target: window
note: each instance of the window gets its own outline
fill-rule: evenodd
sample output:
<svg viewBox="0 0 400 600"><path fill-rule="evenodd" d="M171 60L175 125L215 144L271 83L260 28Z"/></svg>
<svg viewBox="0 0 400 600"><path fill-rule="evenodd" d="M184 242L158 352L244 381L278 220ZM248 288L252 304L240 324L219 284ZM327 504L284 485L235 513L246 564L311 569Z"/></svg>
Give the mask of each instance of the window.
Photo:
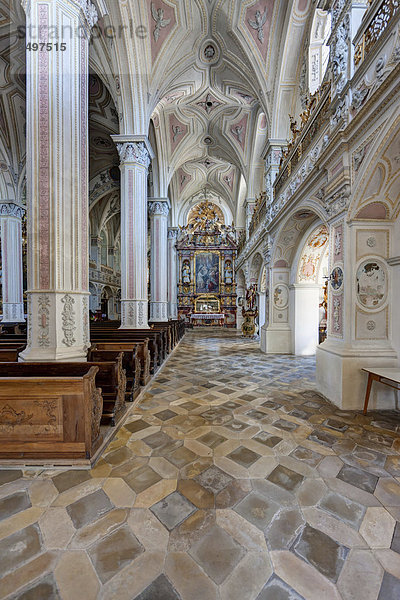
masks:
<svg viewBox="0 0 400 600"><path fill-rule="evenodd" d="M326 71L329 58L329 47L327 44L331 30L331 15L326 11L317 9L315 13L311 33L311 39L309 51L309 88L310 94L314 94L321 84Z"/></svg>

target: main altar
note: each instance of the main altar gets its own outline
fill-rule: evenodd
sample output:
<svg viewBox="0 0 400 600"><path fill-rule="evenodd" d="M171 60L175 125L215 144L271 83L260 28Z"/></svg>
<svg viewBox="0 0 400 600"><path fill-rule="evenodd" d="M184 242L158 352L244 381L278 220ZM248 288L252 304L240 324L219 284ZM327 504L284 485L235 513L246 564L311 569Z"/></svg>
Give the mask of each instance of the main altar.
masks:
<svg viewBox="0 0 400 600"><path fill-rule="evenodd" d="M177 243L177 251L179 262L179 272L178 309L179 317L196 326L217 326L236 327L236 287L234 279L234 272L237 247L236 240L236 233L234 227L224 224L222 211L214 204L206 200L195 206L190 212L187 226L181 227Z"/></svg>

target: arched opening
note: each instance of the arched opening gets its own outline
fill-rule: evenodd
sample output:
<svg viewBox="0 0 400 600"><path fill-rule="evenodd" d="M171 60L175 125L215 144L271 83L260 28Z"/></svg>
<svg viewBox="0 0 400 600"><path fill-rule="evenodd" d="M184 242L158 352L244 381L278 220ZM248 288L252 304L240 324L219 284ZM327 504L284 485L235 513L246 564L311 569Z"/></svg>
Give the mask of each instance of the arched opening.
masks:
<svg viewBox="0 0 400 600"><path fill-rule="evenodd" d="M107 286L102 290L101 299L101 311L103 320L108 320L113 318L114 314L114 306L113 293L111 289Z"/></svg>
<svg viewBox="0 0 400 600"><path fill-rule="evenodd" d="M294 261L292 272L295 281L292 286L293 304L293 312L292 317L294 354L306 356L315 354L317 345L326 338L327 312L327 289L329 232L327 226L320 223L317 227L313 226L305 235L299 245L298 259Z"/></svg>

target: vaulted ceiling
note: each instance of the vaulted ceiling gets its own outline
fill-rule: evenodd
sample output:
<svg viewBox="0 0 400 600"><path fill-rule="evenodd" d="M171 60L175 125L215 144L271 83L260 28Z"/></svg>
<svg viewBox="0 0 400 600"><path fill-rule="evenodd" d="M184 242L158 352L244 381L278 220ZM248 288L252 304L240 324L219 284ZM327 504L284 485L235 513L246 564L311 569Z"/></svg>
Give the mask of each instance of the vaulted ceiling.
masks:
<svg viewBox="0 0 400 600"><path fill-rule="evenodd" d="M254 198L263 187L264 154L269 139L285 140L288 135L288 112L295 114L299 106L299 85L309 27L318 0L108 0L92 0L96 5L100 19L93 31L90 49L90 69L103 85L91 91L91 189L102 182L108 144L110 148L109 167L119 160L107 135L113 133L148 135L156 154L152 167L152 194L156 197L169 197L172 205L171 225L183 224L191 206L206 194L222 207L227 219L244 226L243 204L246 198ZM24 14L19 2L0 2L0 166L0 183L3 197L22 197L25 155L25 119L24 44L16 38L17 25L24 23ZM112 193L108 203L116 205Z"/></svg>
<svg viewBox="0 0 400 600"><path fill-rule="evenodd" d="M115 32L121 22L128 26L114 42L118 47L119 77L117 83L122 133L148 134L156 152L156 158L153 164L153 195L172 199L172 224L182 224L185 215L204 189L224 206L237 226L243 225L243 203L246 198L254 198L263 188L263 158L268 139L276 135L279 128L275 103L284 102L285 117L284 136L287 132L287 112L295 112L298 99L298 85L303 53L299 51L304 43L306 26L314 0L170 0L105 0L108 13L98 27L114 26Z"/></svg>

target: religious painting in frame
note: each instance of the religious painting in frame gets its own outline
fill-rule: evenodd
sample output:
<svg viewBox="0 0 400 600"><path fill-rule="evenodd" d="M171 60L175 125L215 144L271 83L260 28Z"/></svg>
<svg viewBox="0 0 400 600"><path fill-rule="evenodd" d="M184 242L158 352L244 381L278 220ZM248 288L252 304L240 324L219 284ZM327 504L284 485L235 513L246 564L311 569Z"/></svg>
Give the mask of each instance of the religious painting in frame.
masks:
<svg viewBox="0 0 400 600"><path fill-rule="evenodd" d="M199 252L195 254L195 270L196 292L198 294L218 294L220 290L220 260L219 253L213 252Z"/></svg>

